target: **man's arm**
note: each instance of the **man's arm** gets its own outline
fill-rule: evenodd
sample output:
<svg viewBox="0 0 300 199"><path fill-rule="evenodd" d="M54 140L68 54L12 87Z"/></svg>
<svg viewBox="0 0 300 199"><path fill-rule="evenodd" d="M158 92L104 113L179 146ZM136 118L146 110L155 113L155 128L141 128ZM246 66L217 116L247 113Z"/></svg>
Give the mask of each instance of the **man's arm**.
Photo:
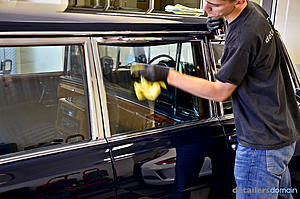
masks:
<svg viewBox="0 0 300 199"><path fill-rule="evenodd" d="M167 80L168 84L169 84L180 89L197 96L199 97L217 101L223 101L230 97L233 92L237 87L236 85L229 83L224 83L219 81L213 82L211 82L205 79L182 74L178 72L173 69L170 69L168 75Z"/></svg>

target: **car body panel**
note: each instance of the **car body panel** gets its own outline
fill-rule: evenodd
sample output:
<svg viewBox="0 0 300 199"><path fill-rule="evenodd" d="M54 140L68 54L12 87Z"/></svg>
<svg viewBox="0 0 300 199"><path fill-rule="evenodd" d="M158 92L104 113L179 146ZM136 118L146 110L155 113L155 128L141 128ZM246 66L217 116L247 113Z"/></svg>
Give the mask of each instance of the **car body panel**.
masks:
<svg viewBox="0 0 300 199"><path fill-rule="evenodd" d="M106 151L108 149L105 142L93 147L89 147L81 149L35 158L25 160L1 165L0 168L2 176L0 194L1 198L30 198L34 197L41 198L53 197L63 195L67 198L84 195L85 196L98 194L103 196L103 198L108 198L114 196L113 187L113 175L109 155ZM85 176L93 172L99 176L89 179ZM13 176L10 181L4 182L8 179L3 179L4 175L9 175ZM106 174L101 175L100 171Z"/></svg>
<svg viewBox="0 0 300 199"><path fill-rule="evenodd" d="M215 158L215 156L223 156L229 165L231 157L227 157L224 147L219 143L224 143L223 136L215 137L213 132L213 128L208 127L207 122L204 123L195 124L183 129L181 128L174 128L174 130L161 133L152 134L129 139L125 139L118 141L111 141L112 148L124 145L130 145L130 147L121 149L117 151L112 151L113 156L115 159L114 163L116 168L116 172L118 176L119 192L125 195L131 195L131 197L136 198L142 197L145 191L149 189L152 191L145 195L150 198L162 197L166 197L172 193L172 185L174 182L175 171L174 162L179 162L188 170L192 168L194 163L190 161L196 159L201 162L201 159L209 156ZM183 155L181 151L179 156L175 156L175 161L159 166L157 164L162 161L167 162L170 158L174 158L174 154L175 150L187 150L185 149L193 150L193 153ZM227 168L229 167L223 167L224 176L233 172ZM126 167L127 172L124 173L125 162L131 162L130 167ZM199 178L200 184L209 184L206 180ZM156 167L147 169L147 165L154 163ZM211 121L210 124L218 126L218 121ZM210 173L208 170L207 173L199 173L200 177ZM170 157L170 151L173 151L173 156ZM193 140L188 139L185 137L193 137ZM120 154L126 154L129 156L120 156ZM161 188L164 184L165 188ZM199 168L207 166L205 165Z"/></svg>

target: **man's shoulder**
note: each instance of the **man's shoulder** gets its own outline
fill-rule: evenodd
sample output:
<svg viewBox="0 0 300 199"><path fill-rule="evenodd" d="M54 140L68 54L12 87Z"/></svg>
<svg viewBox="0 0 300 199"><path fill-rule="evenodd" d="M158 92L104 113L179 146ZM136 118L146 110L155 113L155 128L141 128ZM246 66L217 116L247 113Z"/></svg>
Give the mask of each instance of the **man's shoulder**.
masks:
<svg viewBox="0 0 300 199"><path fill-rule="evenodd" d="M269 34L271 28L266 18L259 14L254 14L248 16L244 18L232 32L228 39L231 40L231 44L235 46L239 46L244 49L248 49L252 46L260 45L258 44L262 42L263 42L267 34Z"/></svg>
<svg viewBox="0 0 300 199"><path fill-rule="evenodd" d="M226 39L226 45L228 48L243 49L247 50L250 48L259 41L260 35L256 30L243 25L241 26L240 26L229 34L228 33L228 37Z"/></svg>

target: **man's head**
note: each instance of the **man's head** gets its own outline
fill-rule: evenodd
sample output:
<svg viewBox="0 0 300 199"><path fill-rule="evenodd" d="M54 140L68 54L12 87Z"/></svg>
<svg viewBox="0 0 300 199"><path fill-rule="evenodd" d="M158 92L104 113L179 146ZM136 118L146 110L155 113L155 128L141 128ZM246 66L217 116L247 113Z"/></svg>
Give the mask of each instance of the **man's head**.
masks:
<svg viewBox="0 0 300 199"><path fill-rule="evenodd" d="M247 5L247 1L245 0L204 0L204 10L208 15L208 17L217 18L221 17L225 17L228 21L229 23L235 19L242 11L246 6Z"/></svg>

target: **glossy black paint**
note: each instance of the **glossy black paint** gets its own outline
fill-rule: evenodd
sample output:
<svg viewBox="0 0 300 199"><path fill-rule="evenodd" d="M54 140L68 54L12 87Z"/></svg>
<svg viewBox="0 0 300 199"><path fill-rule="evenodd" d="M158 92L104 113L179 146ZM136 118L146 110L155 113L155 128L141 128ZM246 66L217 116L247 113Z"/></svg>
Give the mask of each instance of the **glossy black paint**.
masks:
<svg viewBox="0 0 300 199"><path fill-rule="evenodd" d="M177 128L164 132L147 135L129 139L125 139L121 141L116 141L111 143L112 147L119 147L123 145L132 144L127 148L121 149L117 151L112 151L115 160L114 163L118 177L118 194L120 198L139 198L143 197L154 198L178 197L180 195L190 195L190 191L183 191L198 185L207 186L211 186L211 197L215 198L222 197L231 197L232 178L233 179L232 167L234 156L234 151L226 145L226 141L221 129L219 121L200 122L181 128ZM141 168L144 164L160 157L170 150L171 148L175 148L177 153L176 160L176 167L174 175L178 177L174 184L164 185L147 184L143 178L147 178L155 180L155 176L143 176ZM213 176L209 179L205 178L197 178L203 162L203 158L208 156L212 159ZM227 125L228 136L234 134L233 130L234 126ZM155 171L160 175L157 179L163 178L163 173L159 174L159 169ZM175 192L182 189L182 193ZM124 154L130 154L123 158ZM125 166L126 162L131 166Z"/></svg>
<svg viewBox="0 0 300 199"><path fill-rule="evenodd" d="M132 16L126 14L117 16L98 13L97 14L81 13L67 13L69 12L61 13L36 13L15 11L15 14L10 11L1 10L0 15L0 31L85 31L83 32L92 31L145 31L143 32L152 31L206 31L206 34L211 34L207 31L206 22L205 24L206 18L200 17L187 18L181 17L174 17L146 16L141 14Z"/></svg>
<svg viewBox="0 0 300 199"><path fill-rule="evenodd" d="M61 153L54 154L5 164L0 166L0 178L1 182L0 189L0 198L6 199L21 198L71 198L84 196L86 198L92 197L95 195L101 195L102 198L109 198L114 196L114 186L112 169L109 156L107 143L103 143L92 147L88 147ZM13 179L10 182L5 175L11 175Z"/></svg>

